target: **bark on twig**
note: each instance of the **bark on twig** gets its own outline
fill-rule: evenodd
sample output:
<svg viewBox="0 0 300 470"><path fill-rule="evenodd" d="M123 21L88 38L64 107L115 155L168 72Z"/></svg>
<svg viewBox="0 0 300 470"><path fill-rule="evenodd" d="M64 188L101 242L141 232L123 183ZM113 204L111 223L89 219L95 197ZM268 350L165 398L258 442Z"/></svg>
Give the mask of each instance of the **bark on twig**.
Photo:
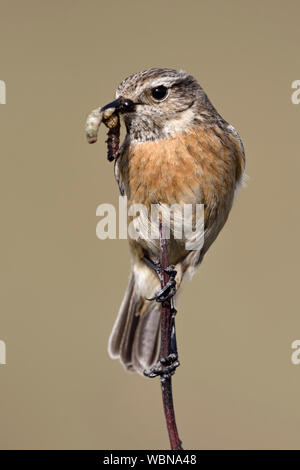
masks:
<svg viewBox="0 0 300 470"><path fill-rule="evenodd" d="M176 424L174 407L172 389L172 374L162 375L160 379L161 385L164 412L169 436L171 448L173 450L181 450L182 448ZM161 335L160 358L167 358L172 352L171 343L172 331L173 329L173 336L175 339L175 323L172 305L173 300L170 299L162 303L161 324ZM164 270L169 266L167 244L166 238L164 238L162 221L159 227L160 235L161 261L160 279L162 289L166 285L169 280L169 274Z"/></svg>

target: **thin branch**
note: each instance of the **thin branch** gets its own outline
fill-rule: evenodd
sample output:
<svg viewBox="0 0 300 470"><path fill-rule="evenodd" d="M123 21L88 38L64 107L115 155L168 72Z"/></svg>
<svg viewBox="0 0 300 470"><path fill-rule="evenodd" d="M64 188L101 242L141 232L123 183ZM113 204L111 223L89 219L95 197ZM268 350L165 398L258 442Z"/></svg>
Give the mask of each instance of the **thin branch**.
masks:
<svg viewBox="0 0 300 470"><path fill-rule="evenodd" d="M175 417L172 389L172 374L165 374L160 377L164 411L171 447L172 450L182 450L181 442L178 433ZM168 358L173 351L171 341L176 341L175 330L175 324L173 303L173 299L168 299L162 303L161 326L161 334L160 357L162 358ZM161 261L160 266L160 275L161 287L164 288L168 282L170 277L166 269L169 265L167 243L166 239L164 238L162 222L160 221L159 229L160 235Z"/></svg>

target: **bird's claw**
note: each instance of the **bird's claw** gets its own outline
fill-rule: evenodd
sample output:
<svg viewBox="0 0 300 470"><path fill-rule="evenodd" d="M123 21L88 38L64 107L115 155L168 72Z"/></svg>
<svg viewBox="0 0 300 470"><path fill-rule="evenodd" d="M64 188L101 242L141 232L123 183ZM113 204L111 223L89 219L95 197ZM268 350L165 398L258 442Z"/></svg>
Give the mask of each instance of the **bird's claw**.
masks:
<svg viewBox="0 0 300 470"><path fill-rule="evenodd" d="M149 378L154 378L158 376L160 376L162 379L166 379L170 377L174 374L176 369L180 364L177 353L170 353L167 358L160 358L158 362L148 371L144 369L143 375Z"/></svg>
<svg viewBox="0 0 300 470"><path fill-rule="evenodd" d="M146 300L151 301L155 300L157 302L162 303L171 298L175 295L176 291L176 282L174 279L170 279L166 285L158 292L151 298L146 298Z"/></svg>
<svg viewBox="0 0 300 470"><path fill-rule="evenodd" d="M171 265L164 269L164 270L169 276L169 280L163 288L159 291L151 298L146 298L146 300L151 301L155 300L157 302L162 303L172 298L176 293L176 284L175 277L177 273L177 272L174 265Z"/></svg>

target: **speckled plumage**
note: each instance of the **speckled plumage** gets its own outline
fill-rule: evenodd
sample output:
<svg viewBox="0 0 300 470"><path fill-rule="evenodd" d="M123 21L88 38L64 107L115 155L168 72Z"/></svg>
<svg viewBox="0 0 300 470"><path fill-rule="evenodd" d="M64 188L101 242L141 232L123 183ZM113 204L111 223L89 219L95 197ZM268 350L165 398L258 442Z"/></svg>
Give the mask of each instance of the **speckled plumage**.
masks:
<svg viewBox="0 0 300 470"><path fill-rule="evenodd" d="M192 274L215 239L226 221L231 208L236 190L240 183L244 172L245 160L243 145L237 131L220 116L197 81L186 72L167 69L151 69L133 75L122 81L117 89L116 96L132 100L135 104L135 111L123 115L127 133L115 164L115 174L121 193L127 196L129 207L133 204L141 203L150 208L151 204L204 204L204 243L201 250L188 251L185 246L185 239L180 240L170 239L168 246L170 263L176 264L178 287L185 273ZM142 260L143 255L153 258L159 255L159 240L130 240L132 259L132 271L128 288L109 341L109 353L114 358L119 358L126 368L141 372L155 361L158 348L160 309L157 304L145 301L145 297L151 297L159 287L158 279ZM168 89L168 95L162 102L156 102L151 95L151 89L163 85Z"/></svg>

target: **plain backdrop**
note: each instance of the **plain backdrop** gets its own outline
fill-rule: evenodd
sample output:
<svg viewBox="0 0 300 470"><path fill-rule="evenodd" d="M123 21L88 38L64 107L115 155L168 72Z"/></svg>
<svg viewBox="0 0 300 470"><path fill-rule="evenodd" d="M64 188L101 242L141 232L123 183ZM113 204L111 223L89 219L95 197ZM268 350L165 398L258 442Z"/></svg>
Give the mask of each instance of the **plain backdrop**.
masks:
<svg viewBox="0 0 300 470"><path fill-rule="evenodd" d="M110 360L107 354L107 340L130 274L127 241L111 240L101 241L96 238L96 206L102 202L117 204L118 190L113 175L113 165L106 160L105 131L101 128L99 143L89 147L84 136L85 117L91 110L112 100L118 83L131 73L155 66L186 69L197 78L220 113L238 129L244 142L247 158L248 187L240 192L225 228L206 256L199 272L184 288L177 317L177 328L181 365L174 380L174 393L178 426L185 449L278 449L299 448L300 407L300 367L291 363L291 342L300 337L299 298L299 131L300 107L291 103L291 82L299 78L299 25L300 1L256 0L163 1L39 0L0 0L0 77L7 85L7 104L0 105L1 199L1 262L0 337L7 345L7 365L0 365L0 445L2 449L161 449L169 446L163 417L159 382L125 372L119 362Z"/></svg>

